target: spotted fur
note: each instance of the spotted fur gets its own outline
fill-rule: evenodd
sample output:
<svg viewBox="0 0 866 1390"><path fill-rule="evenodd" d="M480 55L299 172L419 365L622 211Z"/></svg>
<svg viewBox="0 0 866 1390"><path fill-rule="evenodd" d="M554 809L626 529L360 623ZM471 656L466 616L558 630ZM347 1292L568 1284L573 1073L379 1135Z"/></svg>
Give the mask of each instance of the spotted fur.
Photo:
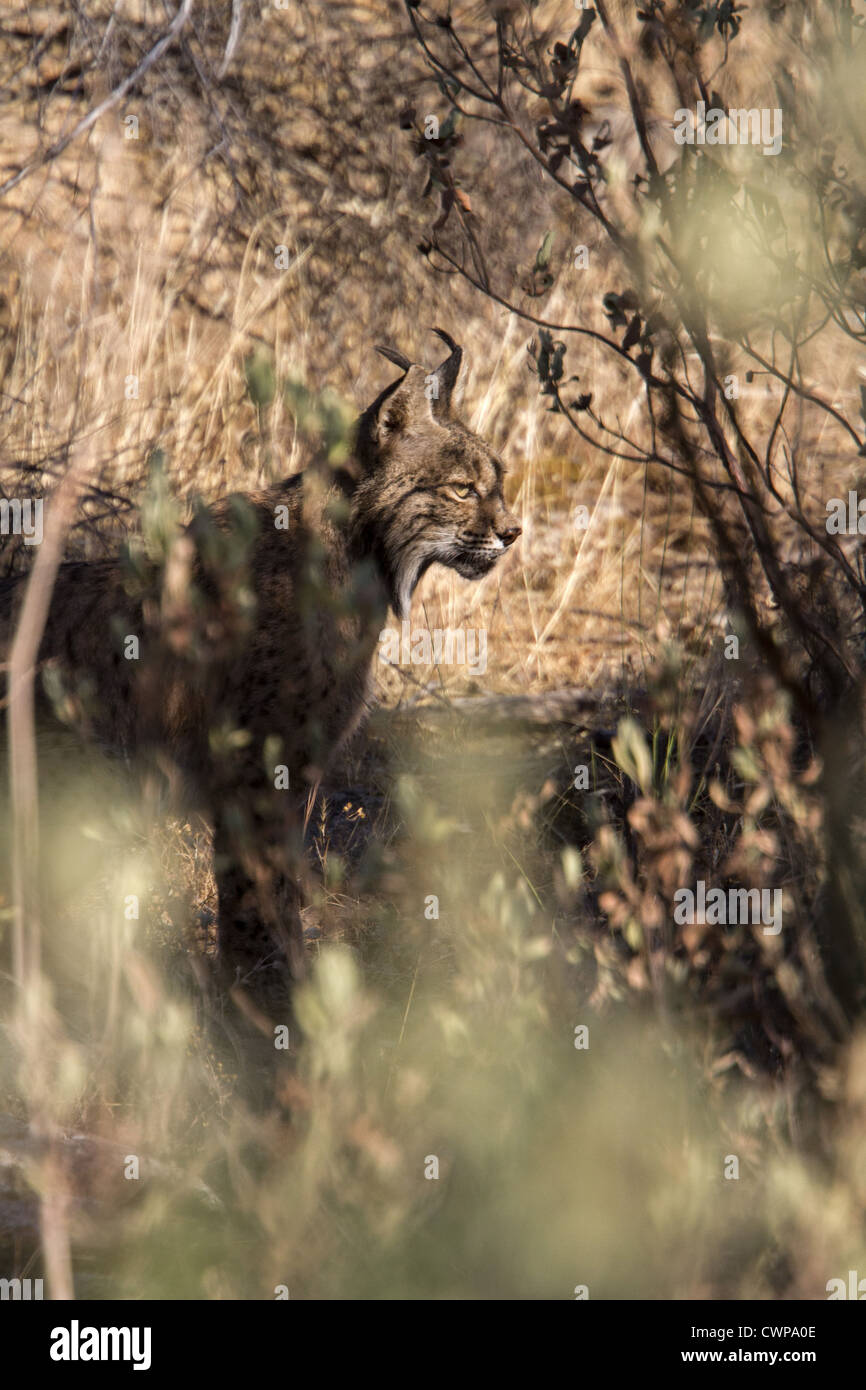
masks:
<svg viewBox="0 0 866 1390"><path fill-rule="evenodd" d="M179 788L182 803L200 806L213 822L219 901L219 951L227 979L254 984L281 972L304 973L296 876L299 802L363 714L376 643L390 604L400 619L407 616L414 588L432 563L444 564L468 579L487 574L521 532L503 500L501 462L486 444L451 415L451 396L461 362L461 349L442 333L451 352L433 374L388 348L382 352L402 373L360 417L352 460L336 474L318 465L265 491L227 500L196 518L152 580L118 561L66 563L59 572L39 656L44 672L73 721L101 741L155 762ZM14 580L0 587L0 648L7 649L23 586ZM140 659L126 660L124 642L131 634L140 638Z"/></svg>

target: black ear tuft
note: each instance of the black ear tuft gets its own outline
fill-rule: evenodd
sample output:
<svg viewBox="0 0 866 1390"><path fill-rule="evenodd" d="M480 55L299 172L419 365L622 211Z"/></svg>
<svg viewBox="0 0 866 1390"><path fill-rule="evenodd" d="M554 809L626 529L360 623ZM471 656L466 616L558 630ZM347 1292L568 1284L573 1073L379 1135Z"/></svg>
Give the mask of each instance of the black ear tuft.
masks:
<svg viewBox="0 0 866 1390"><path fill-rule="evenodd" d="M395 349L377 345L375 350L388 360L405 372L413 365L409 359L403 354Z"/></svg>
<svg viewBox="0 0 866 1390"><path fill-rule="evenodd" d="M454 339L446 332L435 326L432 331L444 341L452 353L456 353L462 357L462 349L460 349Z"/></svg>
<svg viewBox="0 0 866 1390"><path fill-rule="evenodd" d="M450 408L451 395L460 370L462 359L462 349L448 333L438 327L431 330L446 343L450 350L450 356L437 367L436 374L439 383L438 406L440 412L447 413Z"/></svg>

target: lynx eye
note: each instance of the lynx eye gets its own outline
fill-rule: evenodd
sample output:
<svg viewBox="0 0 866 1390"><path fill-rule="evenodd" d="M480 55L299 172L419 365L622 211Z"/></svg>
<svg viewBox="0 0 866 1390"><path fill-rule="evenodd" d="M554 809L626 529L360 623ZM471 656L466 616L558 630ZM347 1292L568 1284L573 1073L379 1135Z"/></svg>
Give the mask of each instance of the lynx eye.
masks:
<svg viewBox="0 0 866 1390"><path fill-rule="evenodd" d="M465 499L476 492L474 486L470 483L454 483L450 485L450 490L461 500Z"/></svg>

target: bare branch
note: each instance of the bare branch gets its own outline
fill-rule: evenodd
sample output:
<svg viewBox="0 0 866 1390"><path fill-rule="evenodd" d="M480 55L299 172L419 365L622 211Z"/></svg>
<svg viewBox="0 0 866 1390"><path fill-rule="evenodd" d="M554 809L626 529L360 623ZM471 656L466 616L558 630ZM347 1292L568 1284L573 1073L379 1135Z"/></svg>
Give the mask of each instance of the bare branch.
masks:
<svg viewBox="0 0 866 1390"><path fill-rule="evenodd" d="M63 137L0 187L0 197L9 192L30 175L54 160L72 143L92 128L101 117L120 103L131 88L159 59L179 35L191 13L193 0L182 0L181 6L167 30L132 72L96 107L77 123L73 130Z"/></svg>

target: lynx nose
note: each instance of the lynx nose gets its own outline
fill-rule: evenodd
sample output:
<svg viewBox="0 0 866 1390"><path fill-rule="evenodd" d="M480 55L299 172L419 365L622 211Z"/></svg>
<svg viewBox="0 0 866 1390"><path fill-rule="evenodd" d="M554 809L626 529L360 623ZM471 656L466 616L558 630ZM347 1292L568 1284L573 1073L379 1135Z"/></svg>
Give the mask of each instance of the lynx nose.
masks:
<svg viewBox="0 0 866 1390"><path fill-rule="evenodd" d="M512 522L497 533L506 547L511 546L522 533L522 529L516 522Z"/></svg>

